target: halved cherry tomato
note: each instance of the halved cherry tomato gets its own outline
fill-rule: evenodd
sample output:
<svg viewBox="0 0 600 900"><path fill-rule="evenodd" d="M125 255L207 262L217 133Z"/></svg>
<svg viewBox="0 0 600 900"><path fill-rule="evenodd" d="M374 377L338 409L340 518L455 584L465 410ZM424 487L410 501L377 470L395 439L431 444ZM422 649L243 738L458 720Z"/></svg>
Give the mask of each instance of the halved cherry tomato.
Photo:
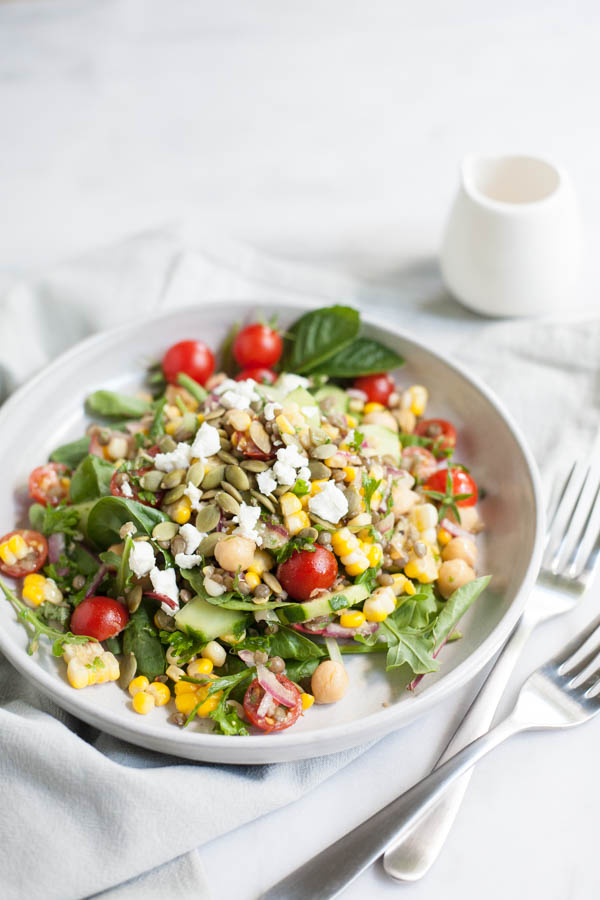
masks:
<svg viewBox="0 0 600 900"><path fill-rule="evenodd" d="M444 450L452 449L456 446L457 436L456 429L449 421L441 419L429 419L418 422L415 428L415 434L432 439L433 443L432 450L437 457L444 457Z"/></svg>
<svg viewBox="0 0 600 900"><path fill-rule="evenodd" d="M316 546L314 550L298 550L293 553L288 560L280 564L277 571L277 578L292 599L302 602L309 600L314 590L319 589L327 590L333 585L338 574L338 566L336 558L333 553L324 547Z"/></svg>
<svg viewBox="0 0 600 900"><path fill-rule="evenodd" d="M395 385L390 376L385 373L379 373L360 377L354 380L353 387L364 392L370 402L376 402L387 406L391 393L395 391Z"/></svg>
<svg viewBox="0 0 600 900"><path fill-rule="evenodd" d="M284 710L285 714L281 718L273 716L259 716L257 712L265 692L256 678L251 682L244 696L243 706L247 716L251 723L265 732L279 731L288 728L296 722L302 710L301 694L297 686L293 683L283 674L277 674L276 677L280 684L295 694L296 700L294 706L289 708L277 703L277 710Z"/></svg>
<svg viewBox="0 0 600 900"><path fill-rule="evenodd" d="M110 489L112 496L128 499L132 499L144 505L154 508L158 507L162 501L165 492L161 490L155 492L155 497L154 502L140 496L140 494L143 490L139 484L138 480L142 475L151 470L152 466L147 466L126 474L131 477L125 477L126 473L122 473L117 469L111 478ZM124 489L122 481L124 479L128 483L131 493Z"/></svg>
<svg viewBox="0 0 600 900"><path fill-rule="evenodd" d="M7 543L13 536L18 535L24 540L28 551L27 555L11 564L5 562L0 557L0 572L12 578L19 578L38 571L45 564L48 554L48 546L46 538L41 533L31 530L14 530L0 538L0 545Z"/></svg>
<svg viewBox="0 0 600 900"><path fill-rule="evenodd" d="M243 370L237 375L235 376L235 380L239 381L248 379L252 379L258 383L262 383L273 384L277 379L277 375L269 368L257 366L258 367L250 367Z"/></svg>
<svg viewBox="0 0 600 900"><path fill-rule="evenodd" d="M36 502L46 505L56 506L68 497L68 482L64 484L63 479L68 470L67 466L61 463L51 462L42 466L36 467L29 476L29 494Z"/></svg>
<svg viewBox="0 0 600 900"><path fill-rule="evenodd" d="M165 377L169 383L176 383L178 373L184 373L202 385L207 381L214 371L215 365L215 358L209 347L203 341L185 340L171 346L164 355L162 362L162 366Z"/></svg>
<svg viewBox="0 0 600 900"><path fill-rule="evenodd" d="M448 470L444 469L439 470L429 477L425 486L425 490L433 490L445 494L446 492L447 472L450 472L452 480L452 495L457 495L468 494L469 496L464 499L456 501L456 505L460 507L474 506L478 498L478 489L475 482L469 473L460 468L452 468Z"/></svg>
<svg viewBox="0 0 600 900"><path fill-rule="evenodd" d="M129 612L123 604L113 598L102 596L93 596L83 600L75 609L71 617L70 628L74 634L86 635L100 641L115 636L123 630L129 620Z"/></svg>
<svg viewBox="0 0 600 900"><path fill-rule="evenodd" d="M264 324L254 323L243 328L236 336L233 346L233 355L240 368L261 367L270 367L276 364L282 355L283 345L280 334L275 330Z"/></svg>
<svg viewBox="0 0 600 900"><path fill-rule="evenodd" d="M263 452L245 432L235 431L232 441L237 450L249 459L256 459L265 461L274 458L276 452L267 453Z"/></svg>
<svg viewBox="0 0 600 900"><path fill-rule="evenodd" d="M427 479L437 471L438 463L433 454L426 448L416 445L412 445L402 449L401 463L402 467L411 473L418 479L422 481Z"/></svg>

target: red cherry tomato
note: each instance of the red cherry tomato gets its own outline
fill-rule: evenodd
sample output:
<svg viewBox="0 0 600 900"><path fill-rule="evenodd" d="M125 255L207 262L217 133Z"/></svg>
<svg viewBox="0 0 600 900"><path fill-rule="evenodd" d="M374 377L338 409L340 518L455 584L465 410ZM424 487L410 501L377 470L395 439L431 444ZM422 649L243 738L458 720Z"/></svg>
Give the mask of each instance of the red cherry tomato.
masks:
<svg viewBox="0 0 600 900"><path fill-rule="evenodd" d="M427 479L435 473L438 466L438 462L432 453L427 449L418 445L414 445L403 448L402 452L401 461L402 468L406 469L418 479L422 481Z"/></svg>
<svg viewBox="0 0 600 900"><path fill-rule="evenodd" d="M301 693L295 684L282 674L277 674L276 677L279 683L292 692L296 698L294 706L289 708L277 703L277 716L258 716L258 709L265 692L256 678L251 682L244 696L243 705L246 715L252 724L262 730L268 732L280 731L289 727L295 723L302 711ZM279 709L284 711L280 719Z"/></svg>
<svg viewBox="0 0 600 900"><path fill-rule="evenodd" d="M135 500L144 505L155 508L159 506L162 501L165 492L161 490L154 492L156 498L152 501L139 495L144 491L139 482L139 478L145 473L151 470L152 466L147 466L128 473L122 473L118 470L113 474L110 484L110 489L112 496ZM129 484L129 491L124 487L124 483Z"/></svg>
<svg viewBox="0 0 600 900"><path fill-rule="evenodd" d="M243 370L234 378L238 381L249 379L252 379L258 383L263 383L272 384L277 380L277 375L271 370L265 367L255 366L257 367L250 367Z"/></svg>
<svg viewBox="0 0 600 900"><path fill-rule="evenodd" d="M0 559L0 572L12 578L19 578L38 571L45 563L48 555L48 545L46 539L41 533L31 530L14 530L0 538L0 545L9 541L13 536L18 535L22 538L27 546L27 555L13 563L7 563Z"/></svg>
<svg viewBox="0 0 600 900"><path fill-rule="evenodd" d="M456 501L456 505L460 507L466 507L475 505L478 497L478 489L475 482L469 473L459 468L450 468L449 470L441 469L436 472L428 479L424 489L437 491L445 494L446 490L447 471L450 471L452 482L452 495L465 494L470 494L466 499Z"/></svg>
<svg viewBox="0 0 600 900"><path fill-rule="evenodd" d="M29 477L29 494L36 502L46 505L56 506L68 497L68 483L64 484L61 479L68 471L68 467L61 463L51 462L33 469Z"/></svg>
<svg viewBox="0 0 600 900"><path fill-rule="evenodd" d="M336 558L332 552L322 546L316 546L313 551L305 550L296 550L287 561L279 565L277 572L277 577L283 587L292 599L302 602L309 600L314 590L319 589L328 590L333 584L338 574L338 567Z"/></svg>
<svg viewBox="0 0 600 900"><path fill-rule="evenodd" d="M258 323L254 323L243 328L236 336L233 346L233 354L237 363L242 369L253 367L270 367L276 364L282 355L283 345L280 334L269 326Z"/></svg>
<svg viewBox="0 0 600 900"><path fill-rule="evenodd" d="M383 373L358 377L354 382L353 387L364 392L370 402L376 402L387 406L391 393L395 391L395 384L389 375Z"/></svg>
<svg viewBox="0 0 600 900"><path fill-rule="evenodd" d="M163 356L162 364L163 372L168 382L175 384L178 373L184 373L202 385L207 381L214 371L215 365L214 355L207 345L201 341L185 340L172 345Z"/></svg>
<svg viewBox="0 0 600 900"><path fill-rule="evenodd" d="M112 598L101 596L93 596L83 600L75 609L71 617L70 628L74 634L89 636L99 641L115 636L123 630L129 621L129 613L126 607L120 602Z"/></svg>
<svg viewBox="0 0 600 900"><path fill-rule="evenodd" d="M456 446L457 436L456 429L451 423L446 420L440 419L421 420L415 427L415 432L417 435L429 438L433 441L432 449L434 453L438 458L444 456L443 450L452 449Z"/></svg>

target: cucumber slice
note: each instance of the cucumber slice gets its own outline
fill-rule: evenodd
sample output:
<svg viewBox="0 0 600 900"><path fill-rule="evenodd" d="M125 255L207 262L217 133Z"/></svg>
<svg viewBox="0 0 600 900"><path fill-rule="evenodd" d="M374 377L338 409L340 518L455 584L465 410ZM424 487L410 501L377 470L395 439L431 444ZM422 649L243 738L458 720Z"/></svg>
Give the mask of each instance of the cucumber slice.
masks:
<svg viewBox="0 0 600 900"><path fill-rule="evenodd" d="M368 589L362 584L355 584L338 591L324 594L313 600L302 603L294 604L279 610L278 615L281 620L286 623L293 623L307 621L317 617L331 614L352 606L365 600L369 595Z"/></svg>
<svg viewBox="0 0 600 900"><path fill-rule="evenodd" d="M300 410L306 418L310 427L318 427L320 423L320 412L314 396L309 393L304 387L298 387L285 396L282 402L284 410L286 405L290 403L296 403L300 408Z"/></svg>
<svg viewBox="0 0 600 900"><path fill-rule="evenodd" d="M368 446L376 451L378 456L391 456L398 464L400 463L401 447L398 435L392 430L380 425L372 424L360 424L358 430L363 434Z"/></svg>
<svg viewBox="0 0 600 900"><path fill-rule="evenodd" d="M319 405L322 405L322 401L326 400L330 401L326 404L343 413L348 411L349 398L346 392L340 388L334 385L325 385L318 390L315 395L315 399Z"/></svg>
<svg viewBox="0 0 600 900"><path fill-rule="evenodd" d="M238 634L244 630L249 613L226 609L209 603L200 597L196 597L183 606L175 616L177 627L182 631L207 642L223 635Z"/></svg>

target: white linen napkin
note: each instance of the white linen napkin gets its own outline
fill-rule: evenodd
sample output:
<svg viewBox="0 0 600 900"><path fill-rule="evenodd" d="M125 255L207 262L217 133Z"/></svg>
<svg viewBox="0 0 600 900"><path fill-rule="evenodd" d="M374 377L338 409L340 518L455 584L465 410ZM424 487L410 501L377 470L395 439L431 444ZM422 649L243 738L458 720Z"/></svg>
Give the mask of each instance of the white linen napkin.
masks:
<svg viewBox="0 0 600 900"><path fill-rule="evenodd" d="M599 323L503 322L483 320L461 309L442 294L436 268L427 266L398 285L360 285L341 278L267 260L247 250L173 228L140 236L8 288L0 299L0 399L63 350L92 332L159 310L217 298L299 296L325 302L333 300L368 306L369 313L398 323L472 366L503 398L527 434L539 461L552 468L591 443L599 425L597 367L600 334ZM366 748L298 763L251 767L191 763L128 745L79 722L38 693L2 659L0 663L0 775L7 801L0 805L0 849L3 897L69 900L95 895L123 900L175 896L183 900L210 896L194 848L300 796L343 767Z"/></svg>

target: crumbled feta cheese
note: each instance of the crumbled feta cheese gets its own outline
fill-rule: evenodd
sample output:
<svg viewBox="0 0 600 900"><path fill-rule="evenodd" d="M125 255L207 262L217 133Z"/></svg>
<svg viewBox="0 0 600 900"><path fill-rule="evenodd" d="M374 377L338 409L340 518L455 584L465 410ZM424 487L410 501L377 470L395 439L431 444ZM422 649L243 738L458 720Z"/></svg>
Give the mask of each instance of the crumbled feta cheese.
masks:
<svg viewBox="0 0 600 900"><path fill-rule="evenodd" d="M307 467L302 467L298 470L297 475L298 478L310 483L311 479L311 475L310 468L306 466Z"/></svg>
<svg viewBox="0 0 600 900"><path fill-rule="evenodd" d="M137 577L143 577L149 573L155 565L155 557L152 545L147 541L134 541L130 553L128 562L131 570Z"/></svg>
<svg viewBox="0 0 600 900"><path fill-rule="evenodd" d="M243 410L249 408L251 402L249 398L237 391L231 390L225 392L220 398L220 402L223 407L227 409L234 409Z"/></svg>
<svg viewBox="0 0 600 900"><path fill-rule="evenodd" d="M121 483L120 488L122 495L127 498L133 498L134 494L129 481L126 480Z"/></svg>
<svg viewBox="0 0 600 900"><path fill-rule="evenodd" d="M348 502L343 492L337 487L333 481L328 481L322 487L320 491L309 499L308 503L309 511L329 522L335 524L344 516L348 513Z"/></svg>
<svg viewBox="0 0 600 900"><path fill-rule="evenodd" d="M188 497L190 501L192 510L198 511L202 506L200 499L202 496L202 491L190 482L189 482L186 487L184 491L184 496Z"/></svg>
<svg viewBox="0 0 600 900"><path fill-rule="evenodd" d="M281 409L281 404L274 402L266 402L263 412L265 420L269 421L273 421L278 413Z"/></svg>
<svg viewBox="0 0 600 900"><path fill-rule="evenodd" d="M294 484L296 479L296 471L294 467L278 461L273 466L272 471L280 485L287 486Z"/></svg>
<svg viewBox="0 0 600 900"><path fill-rule="evenodd" d="M310 406L305 406L301 407L301 412L305 417L310 419L316 415L320 418L319 408L315 404Z"/></svg>
<svg viewBox="0 0 600 900"><path fill-rule="evenodd" d="M198 547L202 540L206 537L206 533L200 532L194 525L187 523L180 527L179 533L184 539L186 543L185 552L187 554L193 554Z"/></svg>
<svg viewBox="0 0 600 900"><path fill-rule="evenodd" d="M158 453L154 458L154 468L164 472L169 472L178 469L188 469L192 449L190 445L184 442L179 442L173 451L166 453Z"/></svg>
<svg viewBox="0 0 600 900"><path fill-rule="evenodd" d="M150 572L150 579L155 592L163 595L167 597L177 605L174 607L166 603L161 603L161 607L166 614L172 615L179 609L178 592L175 569L171 568L160 570L155 566Z"/></svg>
<svg viewBox="0 0 600 900"><path fill-rule="evenodd" d="M220 449L220 438L217 428L204 421L197 432L191 447L191 456L201 458L209 457L217 453Z"/></svg>
<svg viewBox="0 0 600 900"><path fill-rule="evenodd" d="M242 502L238 516L233 516L233 521L239 523L233 533L252 540L257 544L262 544L262 538L255 529L261 513L261 508L257 506L250 506Z"/></svg>
<svg viewBox="0 0 600 900"><path fill-rule="evenodd" d="M215 388L215 392L220 396L220 402L223 407L231 409L245 409L249 407L251 402L258 401L260 397L255 390L256 382L252 379L246 379L242 381L235 381L231 379L225 379L222 383Z"/></svg>
<svg viewBox="0 0 600 900"><path fill-rule="evenodd" d="M308 458L304 453L300 453L296 446L290 445L277 450L277 460L287 465L297 468L306 466L308 462Z"/></svg>
<svg viewBox="0 0 600 900"><path fill-rule="evenodd" d="M290 373L284 373L278 378L277 387L281 389L285 395L300 387L307 388L310 383L308 379L302 376Z"/></svg>
<svg viewBox="0 0 600 900"><path fill-rule="evenodd" d="M277 480L273 477L272 470L268 470L258 473L256 477L259 490L263 494L270 494L277 486Z"/></svg>
<svg viewBox="0 0 600 900"><path fill-rule="evenodd" d="M182 569L191 569L201 564L203 560L202 555L182 553L178 553L175 557L175 562L177 566Z"/></svg>

